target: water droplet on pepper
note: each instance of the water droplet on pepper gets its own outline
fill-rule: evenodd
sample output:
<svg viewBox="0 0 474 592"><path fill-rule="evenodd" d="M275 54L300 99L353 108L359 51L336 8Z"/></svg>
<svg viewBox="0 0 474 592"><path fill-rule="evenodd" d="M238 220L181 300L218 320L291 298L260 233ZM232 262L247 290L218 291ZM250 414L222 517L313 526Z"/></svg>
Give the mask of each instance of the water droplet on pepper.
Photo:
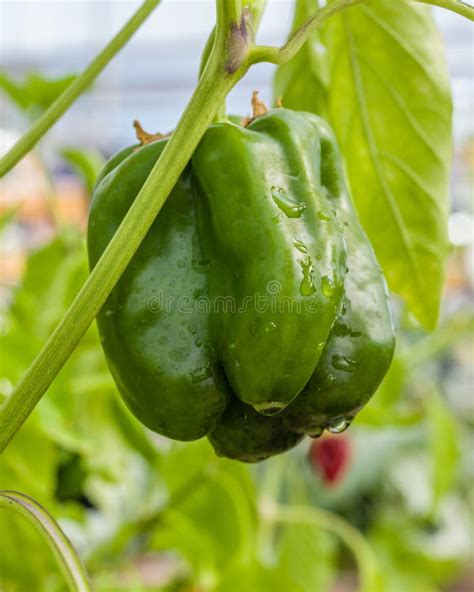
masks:
<svg viewBox="0 0 474 592"><path fill-rule="evenodd" d="M343 418L338 418L328 423L327 428L328 431L333 434L339 434L345 431L349 427L351 422L349 419L342 417Z"/></svg>
<svg viewBox="0 0 474 592"><path fill-rule="evenodd" d="M308 256L308 258L299 262L303 271L303 279L300 286L300 293L305 296L309 296L313 294L316 290L313 282L313 278L314 268L312 264L311 260Z"/></svg>
<svg viewBox="0 0 474 592"><path fill-rule="evenodd" d="M330 221L331 219L331 217L323 212L322 211L318 211L317 215L320 220L325 221Z"/></svg>
<svg viewBox="0 0 474 592"><path fill-rule="evenodd" d="M254 405L255 410L261 414L270 416L275 415L282 411L285 406L283 403L275 401L277 402L266 402Z"/></svg>
<svg viewBox="0 0 474 592"><path fill-rule="evenodd" d="M303 253L307 253L308 252L308 248L307 247L301 240L295 239L293 243L297 250L298 250Z"/></svg>
<svg viewBox="0 0 474 592"><path fill-rule="evenodd" d="M289 218L299 218L302 214L306 207L304 203L293 201L295 200L291 199L283 188L279 188L274 186L271 190L273 200L283 213Z"/></svg>
<svg viewBox="0 0 474 592"><path fill-rule="evenodd" d="M208 271L210 267L210 261L207 259L194 259L192 262L192 266L194 270L200 273L204 273Z"/></svg>
<svg viewBox="0 0 474 592"><path fill-rule="evenodd" d="M334 354L331 359L332 366L336 369L350 373L354 371L357 365L357 362L341 354Z"/></svg>
<svg viewBox="0 0 474 592"><path fill-rule="evenodd" d="M334 286L330 279L326 276L325 275L322 279L321 287L323 295L327 298L331 298L334 294L335 290Z"/></svg>

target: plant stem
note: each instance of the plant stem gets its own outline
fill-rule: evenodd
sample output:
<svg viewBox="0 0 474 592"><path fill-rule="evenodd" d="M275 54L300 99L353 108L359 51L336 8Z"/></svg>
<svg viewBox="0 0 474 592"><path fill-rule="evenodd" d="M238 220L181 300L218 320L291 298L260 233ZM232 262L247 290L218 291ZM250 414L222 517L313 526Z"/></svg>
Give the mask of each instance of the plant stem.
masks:
<svg viewBox="0 0 474 592"><path fill-rule="evenodd" d="M191 99L166 147L106 250L60 323L16 388L0 407L0 453L4 449L32 411L73 351L100 309L133 256L189 160L197 145L228 93L253 63L267 61L278 64L289 60L304 43L312 32L332 15L364 0L344 0L336 1L317 11L291 38L282 48L253 46L252 38L255 31L251 16L258 22L265 4L264 0L254 0L243 11L241 0L217 0L217 25L214 43L207 63ZM10 169L54 123L123 45L160 0L148 0L118 35L10 152L1 163L0 176ZM474 19L474 8L455 0L413 0L444 7Z"/></svg>
<svg viewBox="0 0 474 592"><path fill-rule="evenodd" d="M248 69L247 57L248 47L233 47L231 63L226 48L231 46L236 23L224 17L230 0L218 0L222 7L214 46L197 86L173 134L116 233L62 320L14 390L0 407L0 451L4 450L8 443L30 414L73 351L104 303L133 256L191 157L197 145L229 91ZM228 37L219 30L219 26L228 32Z"/></svg>
<svg viewBox="0 0 474 592"><path fill-rule="evenodd" d="M228 23L238 24L241 20L242 10L242 0L234 0L227 3L225 0L216 2L217 14L217 30L226 37L226 30Z"/></svg>
<svg viewBox="0 0 474 592"><path fill-rule="evenodd" d="M2 177L19 162L60 118L80 95L88 88L111 60L122 48L160 2L162 0L146 0L119 32L88 66L68 87L61 95L0 161L0 177Z"/></svg>
<svg viewBox="0 0 474 592"><path fill-rule="evenodd" d="M77 553L69 540L49 512L31 497L19 492L2 490L0 494L0 508L12 508L25 517L37 528L48 543L55 555L69 584L70 589L77 592L92 592L92 587L88 575Z"/></svg>
<svg viewBox="0 0 474 592"><path fill-rule="evenodd" d="M247 7L251 14L251 27L252 25L251 37L253 38L258 28L259 24L267 3L267 0L250 0L247 5ZM210 54L214 45L216 34L216 29L214 28L209 36L202 52L199 71L199 77L201 76ZM227 119L225 100L218 109L214 120L215 122L228 120ZM234 7L234 13L240 21L242 17L242 11L237 11Z"/></svg>
<svg viewBox="0 0 474 592"><path fill-rule="evenodd" d="M286 43L282 47L262 46L255 46L250 55L250 60L252 64L263 62L269 62L275 64L283 64L290 60L301 48L313 32L323 24L328 18L341 11L356 5L366 2L366 0L339 0L331 3L320 9L312 16L298 29L294 33ZM471 20L474 20L474 7L458 0L411 0L414 2L428 4L444 8L459 14Z"/></svg>
<svg viewBox="0 0 474 592"><path fill-rule="evenodd" d="M413 1L427 4L447 9L458 14L467 18L472 21L474 20L474 6L460 0L413 0Z"/></svg>
<svg viewBox="0 0 474 592"><path fill-rule="evenodd" d="M357 4L363 3L366 0L340 0L331 3L320 9L312 16L299 28L294 33L286 43L282 47L262 46L257 46L251 51L250 59L252 63L267 62L278 64L286 63L295 55L304 44L312 33L318 28L331 16L339 12Z"/></svg>

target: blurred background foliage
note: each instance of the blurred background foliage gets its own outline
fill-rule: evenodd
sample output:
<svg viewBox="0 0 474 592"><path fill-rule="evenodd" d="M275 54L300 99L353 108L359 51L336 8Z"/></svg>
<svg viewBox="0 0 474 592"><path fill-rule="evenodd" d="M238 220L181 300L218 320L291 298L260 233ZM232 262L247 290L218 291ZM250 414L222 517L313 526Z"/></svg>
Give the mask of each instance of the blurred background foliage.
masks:
<svg viewBox="0 0 474 592"><path fill-rule="evenodd" d="M467 237L453 245L441 321L436 332L424 334L398 301L394 303L399 331L396 359L376 396L345 434L305 442L289 453L252 467L216 458L206 440L188 444L172 442L146 431L123 407L106 367L95 326L91 327L73 355L21 431L0 459L0 487L24 492L41 502L55 516L85 561L97 591L248 592L348 592L357 588L357 573L375 564L378 592L428 592L472 589L473 457L474 400L473 394L472 226L463 231L472 212L466 206L453 223ZM84 235L90 189L105 158L100 142L82 149L69 142L54 147L54 168L48 155L37 149L0 184L2 196L0 228L2 235L0 377L0 396L8 394L63 315L88 274ZM64 581L49 550L33 527L14 514L0 509L0 585L5 592L59 592L66 589ZM68 76L50 79L35 71L18 80L4 71L0 77L3 99L23 122L38 116L72 79ZM473 141L468 137L457 151L458 186L463 187L472 173ZM4 143L13 143L16 132L2 129Z"/></svg>

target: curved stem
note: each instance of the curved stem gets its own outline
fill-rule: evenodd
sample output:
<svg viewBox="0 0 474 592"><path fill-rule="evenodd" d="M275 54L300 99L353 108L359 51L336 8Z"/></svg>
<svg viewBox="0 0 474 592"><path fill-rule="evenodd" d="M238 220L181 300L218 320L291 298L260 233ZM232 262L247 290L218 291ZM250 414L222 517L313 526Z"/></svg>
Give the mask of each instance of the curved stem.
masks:
<svg viewBox="0 0 474 592"><path fill-rule="evenodd" d="M0 494L0 507L12 508L29 520L40 532L52 549L69 584L70 589L77 592L92 592L92 587L86 571L72 544L48 511L31 497L19 492L3 490Z"/></svg>
<svg viewBox="0 0 474 592"><path fill-rule="evenodd" d="M318 28L331 16L354 5L362 3L367 0L340 0L331 3L320 9L311 17L298 29L294 33L286 43L282 47L262 46L257 46L253 49L249 58L252 64L262 62L268 62L276 64L286 63L295 55L304 44L312 33Z"/></svg>
<svg viewBox="0 0 474 592"><path fill-rule="evenodd" d="M254 36L259 25L268 0L252 0L247 4L252 16L252 30ZM199 72L199 77L200 77L208 60L214 44L216 32L216 28L214 27L205 44L201 57ZM239 13L239 18L241 18L241 13Z"/></svg>
<svg viewBox="0 0 474 592"><path fill-rule="evenodd" d="M282 64L287 62L297 53L307 40L311 34L325 22L328 18L337 13L358 4L364 3L367 0L339 0L331 3L320 9L299 28L295 32L285 44L280 47L264 46L256 46L250 53L249 59L252 64L263 62L268 62L276 64ZM459 0L411 0L414 2L428 4L444 8L459 14L471 20L474 20L474 7L466 3Z"/></svg>
<svg viewBox="0 0 474 592"><path fill-rule="evenodd" d="M472 21L474 20L474 6L460 0L412 0L417 2L431 5L447 9L458 14L467 18Z"/></svg>
<svg viewBox="0 0 474 592"><path fill-rule="evenodd" d="M89 65L68 87L61 95L0 161L0 177L2 177L25 156L68 109L73 103L93 82L111 60L122 48L151 13L161 0L146 0L120 31Z"/></svg>
<svg viewBox="0 0 474 592"><path fill-rule="evenodd" d="M62 320L14 390L0 407L0 451L4 450L8 443L30 414L73 351L102 306L136 251L192 155L197 145L229 91L249 68L244 56L239 56L240 68L229 70L228 39L219 35L219 22L216 41L200 80L173 134L116 233ZM225 23L221 14L220 26L225 26L231 35L232 23ZM219 0L219 5L229 7L230 0ZM232 61L234 67L238 62Z"/></svg>
<svg viewBox="0 0 474 592"><path fill-rule="evenodd" d="M364 592L378 590L377 581L377 566L374 554L370 546L360 532L349 523L334 513L310 507L286 506L276 506L269 518L270 520L292 524L313 525L333 533L343 541L352 552L356 560L359 574L359 591Z"/></svg>
<svg viewBox="0 0 474 592"><path fill-rule="evenodd" d="M267 0L252 0L248 3L247 7L251 15L252 37L254 36L258 27L267 3ZM214 46L216 35L216 28L214 28L209 36L202 52L199 71L199 77L201 76ZM214 121L223 121L227 120L225 100L220 106L216 114ZM242 10L238 10L235 6L232 12L232 20L236 25L242 22ZM228 18L224 14L222 18L227 20Z"/></svg>

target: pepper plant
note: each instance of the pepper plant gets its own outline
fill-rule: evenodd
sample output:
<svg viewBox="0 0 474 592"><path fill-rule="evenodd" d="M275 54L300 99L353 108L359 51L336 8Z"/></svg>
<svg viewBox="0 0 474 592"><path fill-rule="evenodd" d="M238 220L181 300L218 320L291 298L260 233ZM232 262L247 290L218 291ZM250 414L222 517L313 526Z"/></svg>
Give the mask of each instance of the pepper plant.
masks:
<svg viewBox="0 0 474 592"><path fill-rule="evenodd" d="M211 124L226 122L224 105L227 94L252 66L265 61L277 65L276 91L282 98L284 108L314 112L328 119L335 131L362 226L371 241L392 291L400 295L419 322L428 330L436 326L447 252L446 225L450 151L450 97L442 51L432 22L424 3L442 7L474 20L474 8L458 0L370 1L358 0L335 0L320 7L316 1L297 1L293 31L283 47L260 46L255 40L265 1L216 0L216 24L203 53L199 82L170 139L149 146L148 153L156 152L127 210L118 221L110 239L92 255L93 268L86 282L46 344L0 408L0 450L4 450L54 380L89 327L114 292L134 256L139 255L144 239L185 172L189 162L206 161L201 152ZM0 163L0 175L6 174L39 140L84 91L160 2L147 0L117 36L73 82ZM239 397L261 411L268 411L269 398L255 400L264 393L265 383L251 382L252 390L226 367L228 380L245 394ZM326 274L329 301L334 298L334 311L321 338L324 345L339 308L337 265ZM240 130L277 125L278 117L256 111L255 122L247 122ZM296 434L310 414L303 404L302 410L291 413L288 422ZM211 181L196 174L204 195L212 197L215 190ZM221 252L224 238L216 232L208 251ZM292 389L285 383L281 398L269 401L276 407L292 403L282 397ZM213 220L220 215L214 201L203 215ZM222 452L230 438L215 436L216 448ZM371 394L369 386L353 404L355 410L360 407L363 397ZM300 391L311 374L306 371L294 391ZM315 118L313 133L324 136L319 119ZM275 187L277 206L286 199L279 187ZM387 352L388 362L394 345L387 336ZM316 434L318 426L304 426L305 432ZM318 213L331 219L332 214L321 208ZM374 104L385 104L375 117ZM323 154L326 145L323 137L319 148ZM300 125L295 117L288 129ZM325 46L324 56L319 50L319 43ZM236 422L231 410L229 423ZM223 363L233 359L229 352ZM281 209L294 207L285 202ZM217 158L220 144L215 140ZM318 409L318 417L328 411ZM309 201L303 208L312 209Z"/></svg>
<svg viewBox="0 0 474 592"><path fill-rule="evenodd" d="M0 412L0 449L4 448L29 415L92 322L137 249L193 153L204 132L218 112L226 96L252 65L262 62L283 64L297 54L312 33L331 17L364 2L360 0L337 0L316 11L293 34L287 43L280 48L260 46L254 40L265 2L257 1L248 3L221 0L216 3L216 26L206 49L208 54L199 82L168 144L155 165L120 227L65 316L13 392L2 405ZM24 156L68 108L128 39L159 2L152 0L146 2L119 34L51 107L39 121L2 160L0 174L4 175ZM474 10L469 4L455 0L422 1L422 3L440 6L474 20Z"/></svg>

